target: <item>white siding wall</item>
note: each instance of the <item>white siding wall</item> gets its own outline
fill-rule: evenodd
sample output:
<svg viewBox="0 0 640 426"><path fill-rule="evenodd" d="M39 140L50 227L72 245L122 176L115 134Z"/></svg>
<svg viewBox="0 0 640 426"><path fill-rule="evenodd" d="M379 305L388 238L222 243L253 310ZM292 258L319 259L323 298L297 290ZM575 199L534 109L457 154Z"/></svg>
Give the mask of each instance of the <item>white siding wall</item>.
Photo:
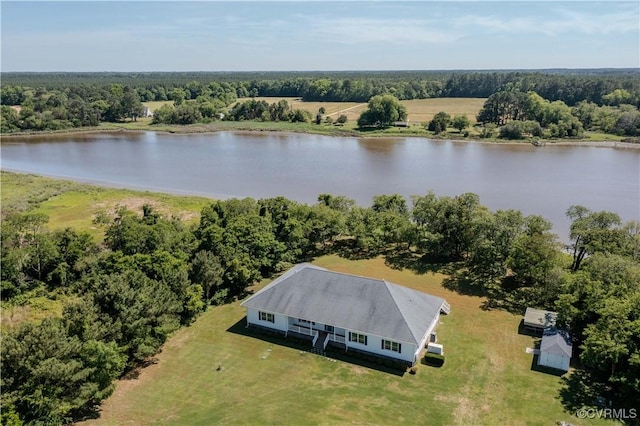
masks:
<svg viewBox="0 0 640 426"><path fill-rule="evenodd" d="M418 360L423 350L428 342L428 340L431 334L435 329L437 325L439 322L440 313L438 313L432 322L427 330L426 334L424 335L419 347L417 349L414 355L416 360Z"/></svg>
<svg viewBox="0 0 640 426"><path fill-rule="evenodd" d="M288 317L284 315L274 314L274 322L264 321L260 320L259 315L259 311L253 309L247 308L247 320L249 324L253 324L274 329L279 330L285 332L288 330Z"/></svg>
<svg viewBox="0 0 640 426"><path fill-rule="evenodd" d="M538 359L538 365L545 366L562 370L567 371L569 370L570 358L562 355L551 354L547 352L541 352Z"/></svg>
<svg viewBox="0 0 640 426"><path fill-rule="evenodd" d="M349 341L349 330L346 330L345 338L347 347L369 352L380 355L399 359L410 362L414 362L414 354L416 350L416 345L404 342L397 342L401 344L401 353L389 350L382 349L382 338L374 335L367 335L367 345Z"/></svg>

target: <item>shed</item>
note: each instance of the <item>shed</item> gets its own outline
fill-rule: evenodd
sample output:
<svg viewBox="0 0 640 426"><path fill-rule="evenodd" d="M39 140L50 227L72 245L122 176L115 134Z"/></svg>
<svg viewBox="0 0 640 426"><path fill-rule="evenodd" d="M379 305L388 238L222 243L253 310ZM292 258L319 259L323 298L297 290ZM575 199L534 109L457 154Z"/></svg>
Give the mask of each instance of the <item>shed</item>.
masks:
<svg viewBox="0 0 640 426"><path fill-rule="evenodd" d="M542 340L540 346L540 353L538 359L538 365L552 368L564 371L568 371L572 354L572 347L570 335L566 331L557 329L554 327L544 329Z"/></svg>
<svg viewBox="0 0 640 426"><path fill-rule="evenodd" d="M532 331L538 332L542 332L547 328L555 326L557 317L557 313L556 312L537 309L527 307L526 312L524 318L524 327Z"/></svg>

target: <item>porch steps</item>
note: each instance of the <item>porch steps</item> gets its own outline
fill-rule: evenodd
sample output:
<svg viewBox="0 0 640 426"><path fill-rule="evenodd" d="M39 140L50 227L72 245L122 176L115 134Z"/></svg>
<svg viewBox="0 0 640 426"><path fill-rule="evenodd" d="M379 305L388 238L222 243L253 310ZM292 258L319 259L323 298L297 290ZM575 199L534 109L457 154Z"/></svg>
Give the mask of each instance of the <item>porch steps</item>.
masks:
<svg viewBox="0 0 640 426"><path fill-rule="evenodd" d="M322 356L324 356L326 355L325 351L320 348L319 348L314 347L310 349L309 352L315 354Z"/></svg>
<svg viewBox="0 0 640 426"><path fill-rule="evenodd" d="M318 337L314 346L314 349L318 349L323 350L323 345L328 333L324 331L319 331L319 333Z"/></svg>

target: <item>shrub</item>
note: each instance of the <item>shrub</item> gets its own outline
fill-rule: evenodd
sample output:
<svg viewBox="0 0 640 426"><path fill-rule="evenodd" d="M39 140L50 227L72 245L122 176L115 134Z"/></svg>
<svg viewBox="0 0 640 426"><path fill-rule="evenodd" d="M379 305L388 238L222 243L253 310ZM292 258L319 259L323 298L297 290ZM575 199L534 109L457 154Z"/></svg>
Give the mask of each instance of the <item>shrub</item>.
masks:
<svg viewBox="0 0 640 426"><path fill-rule="evenodd" d="M483 126L480 133L480 137L483 138L493 138L495 135L496 125L492 123L488 123Z"/></svg>
<svg viewBox="0 0 640 426"><path fill-rule="evenodd" d="M508 139L512 140L515 139L523 139L524 135L523 134L524 129L523 128L523 123L519 121L513 121L506 124L499 129L499 138Z"/></svg>

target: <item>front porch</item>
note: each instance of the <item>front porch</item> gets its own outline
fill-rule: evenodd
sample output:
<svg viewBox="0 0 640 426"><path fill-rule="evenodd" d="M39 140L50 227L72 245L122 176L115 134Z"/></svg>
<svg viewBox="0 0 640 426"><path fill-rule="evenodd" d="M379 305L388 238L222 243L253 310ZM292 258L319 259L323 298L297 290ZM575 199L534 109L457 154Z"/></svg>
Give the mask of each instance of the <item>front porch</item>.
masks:
<svg viewBox="0 0 640 426"><path fill-rule="evenodd" d="M311 323L308 325L297 324L295 320L290 325L284 337L291 335L296 337L310 340L315 353L323 353L329 344L330 344L338 348L346 350L346 338L344 334L340 334L340 331L334 327L321 324Z"/></svg>

